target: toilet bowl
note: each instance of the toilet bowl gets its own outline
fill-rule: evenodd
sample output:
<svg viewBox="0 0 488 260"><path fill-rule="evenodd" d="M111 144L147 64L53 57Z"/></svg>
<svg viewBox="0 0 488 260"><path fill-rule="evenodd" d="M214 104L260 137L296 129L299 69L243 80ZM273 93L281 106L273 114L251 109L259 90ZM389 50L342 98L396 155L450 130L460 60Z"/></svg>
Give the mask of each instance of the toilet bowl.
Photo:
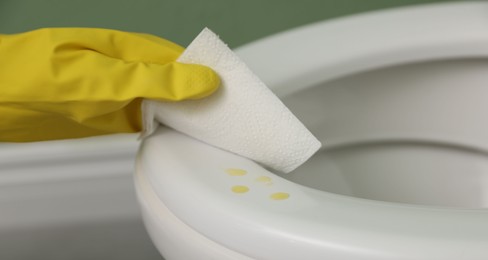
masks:
<svg viewBox="0 0 488 260"><path fill-rule="evenodd" d="M240 48L236 51L243 59L323 143L321 151L292 173L285 175L274 173L250 160L203 143L163 126L143 142L138 154L135 179L137 193L146 227L155 245L166 259L457 259L488 259L488 121L485 114L488 109L488 4L478 2L428 5L375 12L313 24L268 37Z"/></svg>

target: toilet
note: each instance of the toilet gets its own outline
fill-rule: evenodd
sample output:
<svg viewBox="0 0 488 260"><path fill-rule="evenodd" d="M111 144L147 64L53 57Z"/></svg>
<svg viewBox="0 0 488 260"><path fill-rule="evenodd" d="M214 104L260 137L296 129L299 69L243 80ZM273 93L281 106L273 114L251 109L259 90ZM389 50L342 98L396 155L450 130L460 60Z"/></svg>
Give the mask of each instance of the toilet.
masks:
<svg viewBox="0 0 488 260"><path fill-rule="evenodd" d="M250 160L203 143L168 128L161 127L142 143L137 157L135 184L146 228L153 242L165 259L308 259L372 259L488 259L488 122L486 115L488 107L488 3L475 2L424 5L373 12L308 25L270 36L239 48L235 51L261 79L268 85L323 144L321 150L306 163L290 174L275 173Z"/></svg>

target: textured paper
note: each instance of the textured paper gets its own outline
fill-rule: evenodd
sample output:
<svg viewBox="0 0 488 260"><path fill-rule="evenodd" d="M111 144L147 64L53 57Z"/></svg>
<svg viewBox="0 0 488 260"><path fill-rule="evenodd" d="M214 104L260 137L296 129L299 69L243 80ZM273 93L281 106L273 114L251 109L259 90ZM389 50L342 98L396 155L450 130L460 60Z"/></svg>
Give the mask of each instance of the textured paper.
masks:
<svg viewBox="0 0 488 260"><path fill-rule="evenodd" d="M304 163L321 147L320 143L306 128L241 60L212 32L208 29L204 29L187 48L177 61L182 62L206 65L218 73L222 83L221 87L209 97L204 99L179 102L168 102L144 101L143 108L144 124L146 135L151 133L157 125L154 120L206 143L248 158L279 171L287 173Z"/></svg>

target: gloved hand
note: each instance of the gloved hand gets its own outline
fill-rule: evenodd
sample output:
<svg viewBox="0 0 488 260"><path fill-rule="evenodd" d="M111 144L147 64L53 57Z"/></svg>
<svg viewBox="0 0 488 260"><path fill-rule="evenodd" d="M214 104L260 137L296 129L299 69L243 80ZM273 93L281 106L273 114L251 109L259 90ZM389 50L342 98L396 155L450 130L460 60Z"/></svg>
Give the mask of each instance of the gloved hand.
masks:
<svg viewBox="0 0 488 260"><path fill-rule="evenodd" d="M183 64L174 62L184 49L171 42L155 36L102 29L72 28L39 29L38 30L20 34L8 35L0 35L0 141L13 141L18 142L73 138L124 132L136 132L141 130L141 114L140 107L142 99L150 99L164 101L176 101L202 98L212 93L220 85L219 77L209 68L198 65Z"/></svg>

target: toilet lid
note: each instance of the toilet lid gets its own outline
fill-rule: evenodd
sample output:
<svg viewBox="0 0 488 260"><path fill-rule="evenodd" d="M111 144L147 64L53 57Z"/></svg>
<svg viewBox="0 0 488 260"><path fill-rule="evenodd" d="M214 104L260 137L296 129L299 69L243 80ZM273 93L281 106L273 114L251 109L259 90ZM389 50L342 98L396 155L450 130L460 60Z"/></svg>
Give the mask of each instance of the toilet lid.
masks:
<svg viewBox="0 0 488 260"><path fill-rule="evenodd" d="M229 248L257 259L300 259L305 255L310 259L322 259L326 256L336 259L347 257L366 259L395 259L408 256L429 259L441 256L445 259L457 259L461 251L479 257L488 255L488 210L455 209L406 205L353 198L315 190L288 181L275 175L250 160L205 144L168 128L159 128L155 134L144 141L138 161L139 174L143 174L158 197L174 214L189 226L212 240Z"/></svg>
<svg viewBox="0 0 488 260"><path fill-rule="evenodd" d="M488 257L488 210L457 209L398 204L348 197L316 190L293 183L277 176L250 160L205 144L167 128L160 128L155 134L143 141L138 160L138 173L143 174L158 197L177 217L201 234L229 248L257 259L308 259L418 259L482 259ZM240 48L237 53L277 94L285 95L322 82L361 71L397 64L425 60L488 56L488 4L478 2L423 6L362 15L303 27ZM286 55L279 51L288 50ZM384 35L390 35L386 41Z"/></svg>

